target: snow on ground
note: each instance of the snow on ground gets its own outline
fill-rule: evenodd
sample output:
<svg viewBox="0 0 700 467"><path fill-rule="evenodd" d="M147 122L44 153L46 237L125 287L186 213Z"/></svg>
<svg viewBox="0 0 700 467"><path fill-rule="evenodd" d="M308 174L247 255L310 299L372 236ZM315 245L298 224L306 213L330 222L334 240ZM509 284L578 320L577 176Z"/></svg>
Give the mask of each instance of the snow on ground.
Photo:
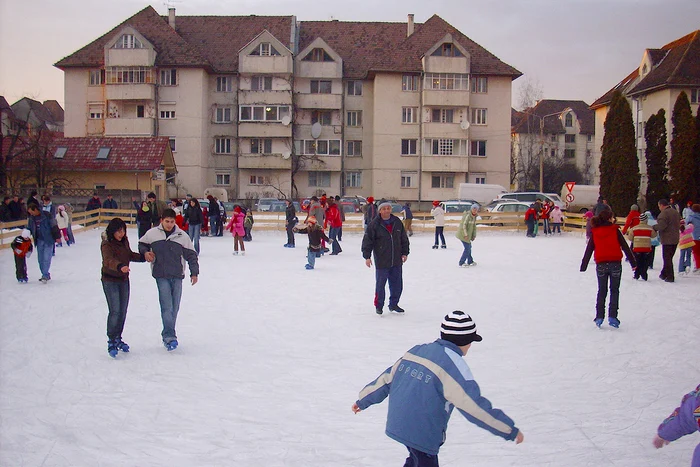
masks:
<svg viewBox="0 0 700 467"><path fill-rule="evenodd" d="M659 281L660 250L649 283L635 282L626 264L621 289L621 329L597 329L593 323L596 288L595 266L580 274L579 267L585 244L580 234L530 239L522 233L480 233L473 246L477 268L457 268L461 245L449 234L447 250L431 250L432 234L415 234L411 239L411 253L404 269L403 315L375 316L373 304L374 269L367 269L359 253L360 235L345 234L341 256L320 258L314 271L304 270L306 236L297 236L297 249L284 249L284 233L256 232L244 258L231 256L232 238L202 238L200 283L185 286L177 330L181 347L169 354L163 347L156 287L147 265L132 264L131 299L124 337L133 351L111 360L106 351L106 304L100 283L99 231L78 234L76 245L57 250L49 285L40 285L36 256L29 259L30 284L20 285L15 282L12 253L0 251L0 466L392 466L402 465L406 449L383 434L387 402L355 415L349 410L359 391L413 345L437 339L442 315L457 308L471 313L484 340L474 345L466 358L485 396L514 419L526 437L522 445L506 442L470 424L455 410L440 457L442 466L688 466L699 436L691 435L657 451L650 445L657 426L679 403L682 396L699 384L697 303L700 296L700 276L678 277L674 285Z"/></svg>

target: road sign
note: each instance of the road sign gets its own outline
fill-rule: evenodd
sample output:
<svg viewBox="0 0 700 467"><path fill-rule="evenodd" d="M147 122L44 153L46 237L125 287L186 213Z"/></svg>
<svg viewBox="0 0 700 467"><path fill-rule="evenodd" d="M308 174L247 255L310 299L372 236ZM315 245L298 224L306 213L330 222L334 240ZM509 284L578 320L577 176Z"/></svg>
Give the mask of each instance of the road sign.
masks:
<svg viewBox="0 0 700 467"><path fill-rule="evenodd" d="M572 193L568 193L565 197L565 198L568 203L572 203L575 199L575 197Z"/></svg>
<svg viewBox="0 0 700 467"><path fill-rule="evenodd" d="M573 189L575 185L575 182L565 182L566 187L569 193L572 193Z"/></svg>

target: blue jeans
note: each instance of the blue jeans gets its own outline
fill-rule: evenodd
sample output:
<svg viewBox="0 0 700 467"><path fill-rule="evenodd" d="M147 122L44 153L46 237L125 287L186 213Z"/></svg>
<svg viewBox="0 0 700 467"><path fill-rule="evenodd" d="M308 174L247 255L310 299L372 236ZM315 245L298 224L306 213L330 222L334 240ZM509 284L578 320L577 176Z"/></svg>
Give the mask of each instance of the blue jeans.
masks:
<svg viewBox="0 0 700 467"><path fill-rule="evenodd" d="M43 278L50 278L50 269L54 248L54 242L49 243L42 240L39 240L36 245L37 249L37 256L40 270Z"/></svg>
<svg viewBox="0 0 700 467"><path fill-rule="evenodd" d="M74 233L73 235L72 226L69 222L67 229L68 239L70 244L74 244L75 242Z"/></svg>
<svg viewBox="0 0 700 467"><path fill-rule="evenodd" d="M107 330L107 335L110 340L121 338L125 322L129 300L130 292L130 284L128 280L117 282L102 280L102 284L108 307Z"/></svg>
<svg viewBox="0 0 700 467"><path fill-rule="evenodd" d="M404 467L439 467L438 460L438 455L433 455L422 452L408 446L409 456L405 462Z"/></svg>
<svg viewBox="0 0 700 467"><path fill-rule="evenodd" d="M337 227L331 227L329 233L329 237L332 243L332 254L336 255L342 251L338 242L339 228Z"/></svg>
<svg viewBox="0 0 700 467"><path fill-rule="evenodd" d="M307 256L307 260L309 265L313 268L315 265L316 258L319 251L320 250L313 250L313 249L309 247L308 249Z"/></svg>
<svg viewBox="0 0 700 467"><path fill-rule="evenodd" d="M200 243L201 225L199 224L193 225L191 223L188 227L188 234L193 243L195 251L199 256L200 250Z"/></svg>
<svg viewBox="0 0 700 467"><path fill-rule="evenodd" d="M374 303L376 308L380 308L383 307L385 300L385 288L388 279L390 292L389 305L391 307L398 305L402 292L403 287L402 274L402 266L395 266L388 268L376 268L376 281L375 298Z"/></svg>
<svg viewBox="0 0 700 467"><path fill-rule="evenodd" d="M683 273L686 267L691 267L691 256L692 248L679 249L680 250L679 273Z"/></svg>
<svg viewBox="0 0 700 467"><path fill-rule="evenodd" d="M159 298L163 327L162 334L163 342L167 344L171 341L177 339L175 328L182 292L182 285L183 279L177 278L156 278L157 288L158 286Z"/></svg>
<svg viewBox="0 0 700 467"><path fill-rule="evenodd" d="M561 233L561 223L552 223L551 233L554 234L555 232L557 233Z"/></svg>
<svg viewBox="0 0 700 467"><path fill-rule="evenodd" d="M219 216L209 216L210 236L217 236L218 232L218 226Z"/></svg>
<svg viewBox="0 0 700 467"><path fill-rule="evenodd" d="M464 241L462 241L463 246L464 250L461 257L459 261L460 266L467 262L467 264L471 264L474 262L471 254L471 250L472 248L471 243L468 243Z"/></svg>
<svg viewBox="0 0 700 467"><path fill-rule="evenodd" d="M438 239L440 239L442 243L443 246L446 245L444 234L444 226L436 226L435 229L435 240L434 245L437 246L438 244Z"/></svg>
<svg viewBox="0 0 700 467"><path fill-rule="evenodd" d="M533 237L535 236L534 229L535 225L535 221L533 220L526 220L525 222L527 227L527 231L526 236L529 237Z"/></svg>
<svg viewBox="0 0 700 467"><path fill-rule="evenodd" d="M622 268L621 262L604 262L596 265L596 270L598 282L598 289L596 305L596 319L603 319L605 316L605 303L608 291L608 281L610 292L610 300L608 308L608 316L612 318L617 318L618 314L619 298L619 288L621 280Z"/></svg>

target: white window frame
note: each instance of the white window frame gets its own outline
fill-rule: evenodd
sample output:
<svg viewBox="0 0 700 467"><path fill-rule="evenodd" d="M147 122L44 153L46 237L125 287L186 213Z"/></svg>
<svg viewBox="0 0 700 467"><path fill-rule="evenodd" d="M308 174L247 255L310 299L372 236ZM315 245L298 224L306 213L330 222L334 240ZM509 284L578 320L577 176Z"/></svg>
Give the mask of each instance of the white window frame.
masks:
<svg viewBox="0 0 700 467"><path fill-rule="evenodd" d="M102 69L98 69L96 70L90 70L89 81L89 86L99 86L103 84L104 82L104 70Z"/></svg>
<svg viewBox="0 0 700 467"><path fill-rule="evenodd" d="M143 43L133 34L122 34L116 42L112 48L119 49L140 49L144 48Z"/></svg>
<svg viewBox="0 0 700 467"><path fill-rule="evenodd" d="M347 148L346 157L362 157L362 140L351 140L347 142Z"/></svg>
<svg viewBox="0 0 700 467"><path fill-rule="evenodd" d="M362 188L362 171L349 171L345 173L345 187L350 188Z"/></svg>
<svg viewBox="0 0 700 467"><path fill-rule="evenodd" d="M362 96L363 92L363 85L362 81L358 80L351 80L347 82L347 96Z"/></svg>
<svg viewBox="0 0 700 467"><path fill-rule="evenodd" d="M471 148L470 151L470 155L474 157L487 157L487 140L471 140L470 143Z"/></svg>
<svg viewBox="0 0 700 467"><path fill-rule="evenodd" d="M239 122L280 122L286 116L291 116L291 107L288 105L239 105ZM274 109L276 117L275 119L269 118L268 120L268 116L273 114L272 113L273 108ZM244 110L247 109L249 113L249 118L244 118Z"/></svg>
<svg viewBox="0 0 700 467"><path fill-rule="evenodd" d="M469 154L470 149L469 140L463 139L425 138L424 152L426 155L443 156L465 156Z"/></svg>
<svg viewBox="0 0 700 467"><path fill-rule="evenodd" d="M231 154L231 137L214 137L214 154Z"/></svg>
<svg viewBox="0 0 700 467"><path fill-rule="evenodd" d="M352 111L347 111L347 119L346 123L348 127L362 127L362 110L354 110Z"/></svg>
<svg viewBox="0 0 700 467"><path fill-rule="evenodd" d="M216 107L214 113L214 123L231 123L233 115L233 107Z"/></svg>
<svg viewBox="0 0 700 467"><path fill-rule="evenodd" d="M417 182L418 173L414 171L410 172L401 172L401 188L416 188L417 185L416 180Z"/></svg>
<svg viewBox="0 0 700 467"><path fill-rule="evenodd" d="M413 156L417 155L418 140L411 138L402 138L401 141L401 156ZM408 150L404 153L404 149ZM404 148L404 144L407 147Z"/></svg>
<svg viewBox="0 0 700 467"><path fill-rule="evenodd" d="M486 173L473 173L469 175L472 180L473 180L472 183L479 184L485 184L487 175Z"/></svg>
<svg viewBox="0 0 700 467"><path fill-rule="evenodd" d="M419 88L419 75L410 75L406 74L402 76L402 92L418 92Z"/></svg>
<svg viewBox="0 0 700 467"><path fill-rule="evenodd" d="M454 109L448 108L432 108L431 111L431 121L434 123L454 123L454 116L455 112ZM439 114L437 119L435 119L435 113L438 112Z"/></svg>
<svg viewBox="0 0 700 467"><path fill-rule="evenodd" d="M256 91L268 91L272 90L273 80L272 76L259 75L251 77L251 90Z"/></svg>
<svg viewBox="0 0 700 467"><path fill-rule="evenodd" d="M570 128L574 127L573 126L573 116L571 113L567 113L565 117L565 127Z"/></svg>
<svg viewBox="0 0 700 467"><path fill-rule="evenodd" d="M100 104L88 104L88 118L91 120L100 120L105 118L104 105Z"/></svg>
<svg viewBox="0 0 700 467"><path fill-rule="evenodd" d="M310 94L332 94L333 84L331 80L323 79L314 79L310 81Z"/></svg>
<svg viewBox="0 0 700 467"><path fill-rule="evenodd" d="M232 86L233 80L233 76L216 76L216 92L232 92L233 87Z"/></svg>
<svg viewBox="0 0 700 467"><path fill-rule="evenodd" d="M251 186L269 186L271 182L271 180L269 176L250 175L249 178L249 183L247 183Z"/></svg>
<svg viewBox="0 0 700 467"><path fill-rule="evenodd" d="M690 96L690 100L691 104L696 104L700 103L700 88L692 88L691 91Z"/></svg>
<svg viewBox="0 0 700 467"><path fill-rule="evenodd" d="M329 188L331 185L331 171L308 171L308 187L314 187Z"/></svg>
<svg viewBox="0 0 700 467"><path fill-rule="evenodd" d="M231 174L229 173L216 173L215 185L222 186L230 186L231 184Z"/></svg>
<svg viewBox="0 0 700 467"><path fill-rule="evenodd" d="M114 66L116 67L109 67L105 69L105 84L132 84L153 83L154 81L153 77L154 69L149 67L140 66L124 67Z"/></svg>
<svg viewBox="0 0 700 467"><path fill-rule="evenodd" d="M250 154L272 154L272 138L250 138Z"/></svg>
<svg viewBox="0 0 700 467"><path fill-rule="evenodd" d="M160 115L160 119L175 119L176 117L175 111L174 109L172 110L160 110L159 115Z"/></svg>
<svg viewBox="0 0 700 467"><path fill-rule="evenodd" d="M474 125L487 125L487 108L472 108L472 119L471 123Z"/></svg>
<svg viewBox="0 0 700 467"><path fill-rule="evenodd" d="M333 117L332 116L332 111L328 110L313 110L311 113L311 120L312 124L317 122L323 126L332 126Z"/></svg>
<svg viewBox="0 0 700 467"><path fill-rule="evenodd" d="M469 90L469 75L460 73L425 73L424 88L427 90L445 90L449 91L458 90Z"/></svg>
<svg viewBox="0 0 700 467"><path fill-rule="evenodd" d="M488 93L488 77L484 76L471 76L471 93Z"/></svg>
<svg viewBox="0 0 700 467"><path fill-rule="evenodd" d="M402 124L413 124L418 123L418 107L402 107Z"/></svg>
<svg viewBox="0 0 700 467"><path fill-rule="evenodd" d="M311 155L334 156L341 156L341 148L342 144L340 139L311 139L307 140L295 140L295 152L300 155Z"/></svg>
<svg viewBox="0 0 700 467"><path fill-rule="evenodd" d="M171 150L173 153L177 152L176 138L174 137L169 137L169 143Z"/></svg>
<svg viewBox="0 0 700 467"><path fill-rule="evenodd" d="M161 69L159 75L159 84L162 86L177 86L177 70L173 68L169 69Z"/></svg>
<svg viewBox="0 0 700 467"><path fill-rule="evenodd" d="M454 184L455 174L433 174L431 177L431 188L438 189L436 188L445 189L450 189L454 188ZM439 177L439 186L435 186L434 182L436 177Z"/></svg>

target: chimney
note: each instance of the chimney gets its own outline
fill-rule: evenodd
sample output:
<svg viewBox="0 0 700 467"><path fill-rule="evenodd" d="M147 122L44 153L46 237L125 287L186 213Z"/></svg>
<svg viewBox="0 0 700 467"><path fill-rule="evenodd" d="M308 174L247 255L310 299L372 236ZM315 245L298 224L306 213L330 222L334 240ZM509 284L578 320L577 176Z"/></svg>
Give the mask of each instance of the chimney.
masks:
<svg viewBox="0 0 700 467"><path fill-rule="evenodd" d="M169 20L169 25L174 29L176 29L176 24L175 20L176 18L176 12L175 8L168 8Z"/></svg>
<svg viewBox="0 0 700 467"><path fill-rule="evenodd" d="M409 37L413 34L414 30L414 14L408 14L407 34L407 37Z"/></svg>

